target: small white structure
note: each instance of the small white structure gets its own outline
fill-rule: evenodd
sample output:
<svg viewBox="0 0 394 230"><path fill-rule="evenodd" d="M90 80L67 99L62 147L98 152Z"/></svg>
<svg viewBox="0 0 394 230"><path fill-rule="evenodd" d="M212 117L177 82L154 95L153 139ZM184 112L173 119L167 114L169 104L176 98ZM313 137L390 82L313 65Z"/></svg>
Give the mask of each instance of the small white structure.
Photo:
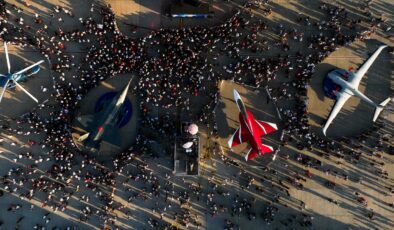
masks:
<svg viewBox="0 0 394 230"><path fill-rule="evenodd" d="M193 144L193 143L194 142L190 141L188 142L187 142L181 146L185 149L189 149Z"/></svg>

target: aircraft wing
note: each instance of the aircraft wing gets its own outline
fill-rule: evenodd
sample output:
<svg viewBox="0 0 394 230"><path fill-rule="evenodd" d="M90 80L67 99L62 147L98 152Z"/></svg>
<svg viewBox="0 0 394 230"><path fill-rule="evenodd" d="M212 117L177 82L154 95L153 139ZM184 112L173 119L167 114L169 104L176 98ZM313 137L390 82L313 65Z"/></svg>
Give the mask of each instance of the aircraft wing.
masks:
<svg viewBox="0 0 394 230"><path fill-rule="evenodd" d="M344 92L341 92L339 96L338 96L335 104L332 109L328 118L323 128L323 134L326 135L326 132L329 126L337 115L345 103L352 95Z"/></svg>
<svg viewBox="0 0 394 230"><path fill-rule="evenodd" d="M84 115L77 117L78 124L79 122L86 130L89 127L94 120L94 115Z"/></svg>
<svg viewBox="0 0 394 230"><path fill-rule="evenodd" d="M382 45L384 46L380 46L368 60L359 68L357 72L354 73L354 75L353 79L351 79L349 83L354 87L357 88L361 81L363 77L379 55L380 53L387 45Z"/></svg>
<svg viewBox="0 0 394 230"><path fill-rule="evenodd" d="M102 140L111 144L120 147L122 146L122 139L120 135L120 131L118 127L114 125L108 125L105 129L105 131L103 135Z"/></svg>
<svg viewBox="0 0 394 230"><path fill-rule="evenodd" d="M255 120L253 130L257 130L259 136L265 135L275 131L278 129L276 124L264 121Z"/></svg>
<svg viewBox="0 0 394 230"><path fill-rule="evenodd" d="M270 146L262 144L260 145L261 149L261 151L260 153L257 149L251 148L250 148L248 152L245 156L245 159L246 161L251 160L260 155L267 153L273 152L274 149Z"/></svg>

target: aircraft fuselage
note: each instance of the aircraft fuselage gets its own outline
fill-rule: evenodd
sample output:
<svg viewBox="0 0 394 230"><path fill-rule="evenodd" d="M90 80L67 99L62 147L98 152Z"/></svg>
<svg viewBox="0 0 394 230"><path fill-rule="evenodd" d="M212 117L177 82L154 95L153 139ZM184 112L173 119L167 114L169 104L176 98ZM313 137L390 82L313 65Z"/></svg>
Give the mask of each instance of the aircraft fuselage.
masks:
<svg viewBox="0 0 394 230"><path fill-rule="evenodd" d="M261 139L255 135L254 136L252 131L251 133L252 127L251 120L255 119L253 115L250 113L249 112L246 120L240 112L239 116L239 120L241 123L241 127L245 127L245 125L248 129L249 135L248 134L249 138L248 137L250 147L257 150L260 154L262 152L260 147L261 143ZM246 112L248 112L247 110Z"/></svg>
<svg viewBox="0 0 394 230"><path fill-rule="evenodd" d="M115 119L118 115L120 108L124 105L122 104L117 104L119 97L119 96L114 98L108 106L103 110L102 114L98 120L97 125L94 129L94 131L91 136L91 140L94 144L92 145L96 145L101 140L103 135L105 132L108 125L115 121ZM89 143L89 140L87 140L87 143Z"/></svg>
<svg viewBox="0 0 394 230"><path fill-rule="evenodd" d="M354 95L360 98L365 101L372 106L376 107L377 105L371 100L363 94L356 88L348 82L350 81L355 77L354 73L352 71L348 71L341 69L337 69L328 73L324 82L324 88L325 94L331 98L336 100L339 93L343 92L348 94L352 96Z"/></svg>

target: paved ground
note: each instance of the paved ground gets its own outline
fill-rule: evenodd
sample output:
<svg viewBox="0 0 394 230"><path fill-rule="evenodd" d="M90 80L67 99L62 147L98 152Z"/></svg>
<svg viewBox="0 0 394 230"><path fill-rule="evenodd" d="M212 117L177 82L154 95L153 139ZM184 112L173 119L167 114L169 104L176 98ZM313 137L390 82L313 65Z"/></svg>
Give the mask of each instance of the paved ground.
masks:
<svg viewBox="0 0 394 230"><path fill-rule="evenodd" d="M382 159L368 155L374 150L366 146L363 150L367 153L360 164L356 165L345 159L333 157L329 159L315 154L322 150L304 151L297 150L293 143L281 149L277 161L271 162L271 156L263 156L251 162L252 168L243 161L246 146L242 145L231 151L227 147L226 142L237 126L237 110L232 98L232 89L236 88L257 118L279 123L274 104L266 102L266 91L261 89L257 90L224 81L221 86L221 100L215 111L219 134L218 140L207 136L207 127L202 127L203 146L212 146L216 140L221 146L211 153L209 159L202 162L203 168L201 177L197 179L186 179L186 183L180 178L171 178L171 183L181 191L184 186L202 184L205 193L213 185L208 179L219 185L225 191L231 191L246 199L256 198L255 210L259 216L257 221L250 222L245 216L232 217L229 211L215 218L208 214L209 208L203 200L192 204L191 212L198 215L204 229L221 229L225 218L231 219L242 229L280 229L299 228L294 219L293 224L286 227L279 222L295 214L305 213L315 216L313 223L316 229L393 229L394 209L387 205L394 202L393 196L388 194L387 187L393 186L394 178L394 157L384 153ZM310 122L315 132L319 132L321 122L328 114L332 101L322 97L321 82L327 70L333 67L347 68L362 63L381 41L392 46L394 41L387 39L386 35L374 37L366 42L357 42L330 55L317 69L308 92L309 102ZM114 8L120 21L141 26L135 33L127 28L131 25L117 23L120 29L131 36L140 36L165 24L179 27L179 22L169 21L159 14L163 6L157 1L145 1L107 0ZM155 205L155 200L144 200L140 197L129 202L127 200L131 193L144 193L144 183L136 182L121 186L130 188L132 192L127 193L122 189L116 189L114 195L117 201L130 209L130 216L116 211L118 216L117 225L124 229L150 229L146 222L147 217L161 218L152 209ZM22 201L16 195L7 194L0 198L0 218L4 223L4 229L12 229L19 217L26 216L21 225L22 229L30 229L33 223L42 223L42 216L51 209L48 207L41 207L42 199ZM393 92L393 56L384 51L360 85L361 91L378 103ZM372 109L356 99L350 99L327 133L331 136L355 136L371 125ZM318 21L320 14L316 9L317 2L313 1L278 1L270 3L274 13L267 19L273 24L282 23L286 26L299 26L294 21L298 12L304 12ZM78 18L90 12L91 1L58 1L54 0L42 1L29 1L34 5L25 11L31 18L33 11L47 16L53 6L58 4L71 8L75 11L75 18L65 20L61 27L72 30L78 23ZM54 213L48 227L74 225L81 229L103 229L98 218L92 218L88 223L78 222L79 210L85 203L80 201L80 196L90 191L80 193L70 199L70 209L63 213ZM4 175L12 167L23 166L23 162L13 162L21 148L26 148L27 137L16 138L1 133L4 142L0 149L0 175ZM2 115L9 117L21 115L36 105L20 91L7 92L0 108ZM305 190L290 189L291 197L283 196L279 180L296 172L302 174L307 168L314 175L304 183ZM41 102L52 92L42 93L40 86L52 87L51 75L44 64L39 74L24 84ZM27 48L19 48L10 46L13 69L21 69L26 63L42 59L41 55ZM267 225L260 217L268 205L268 201L277 193L281 193L281 203L279 217L273 224ZM351 175L346 182L341 176L325 175L324 171L308 168L294 159L299 154L323 162L324 168ZM150 169L162 179L166 173L171 173L171 156L163 156L158 160L149 158L145 159ZM374 1L373 9L384 13L392 24L393 4L388 0ZM381 133L393 133L393 111L391 106L384 112L382 121L386 122L386 128ZM253 175L256 179L254 186L262 188L262 192L241 189L240 185L244 185L247 175ZM71 43L67 51L75 55L75 61L84 56L86 47ZM224 5L219 1L215 1L217 11L239 7L238 1L230 1ZM263 139L264 143L277 147L280 133L276 132ZM359 2L345 0L339 2L355 12L359 12ZM364 207L355 201L354 191L358 192L369 201L368 208ZM10 203L22 203L23 208L15 213L5 212ZM171 219L172 213L179 210L170 210L163 220L180 228L184 228ZM222 155L241 165L236 167L223 164ZM389 174L389 180L381 180L376 171L387 170ZM218 197L216 202L230 206L234 198L224 199ZM30 151L45 156L47 150L36 146ZM369 220L364 216L372 208L376 214L375 220ZM324 184L328 180L335 181L338 185L336 189L330 189ZM274 56L281 51L274 49L262 55ZM55 19L49 28L54 31L59 23ZM381 167L372 164L376 161L386 163ZM134 171L137 166L131 165L125 171ZM338 200L339 205L329 202L328 199ZM301 201L306 203L306 209L301 209ZM237 176L242 169L247 172L241 176ZM230 184L224 181L230 178L235 179ZM26 9L19 1L11 1ZM1 52L0 61L4 64L4 56ZM119 175L119 181L124 181L124 175ZM33 211L29 211L30 204L34 205ZM4 65L0 65L0 71L4 72ZM213 18L208 23L218 23ZM290 155L290 160L285 160L286 155ZM173 199L174 207L179 203ZM362 177L363 183L356 182ZM276 175L269 170L277 170ZM261 36L271 37L268 33Z"/></svg>

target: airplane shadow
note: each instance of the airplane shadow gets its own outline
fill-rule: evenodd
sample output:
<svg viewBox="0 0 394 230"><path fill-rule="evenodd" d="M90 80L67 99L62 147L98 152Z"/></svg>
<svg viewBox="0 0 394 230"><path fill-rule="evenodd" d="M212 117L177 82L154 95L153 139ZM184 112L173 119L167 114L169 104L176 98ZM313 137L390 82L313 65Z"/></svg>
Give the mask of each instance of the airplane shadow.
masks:
<svg viewBox="0 0 394 230"><path fill-rule="evenodd" d="M224 111L226 106L224 102L221 100L219 100L215 112L216 116L215 117L216 123L219 128L217 133L220 138L224 138L228 136L231 132L231 128L229 126L227 119L229 119L225 113Z"/></svg>

